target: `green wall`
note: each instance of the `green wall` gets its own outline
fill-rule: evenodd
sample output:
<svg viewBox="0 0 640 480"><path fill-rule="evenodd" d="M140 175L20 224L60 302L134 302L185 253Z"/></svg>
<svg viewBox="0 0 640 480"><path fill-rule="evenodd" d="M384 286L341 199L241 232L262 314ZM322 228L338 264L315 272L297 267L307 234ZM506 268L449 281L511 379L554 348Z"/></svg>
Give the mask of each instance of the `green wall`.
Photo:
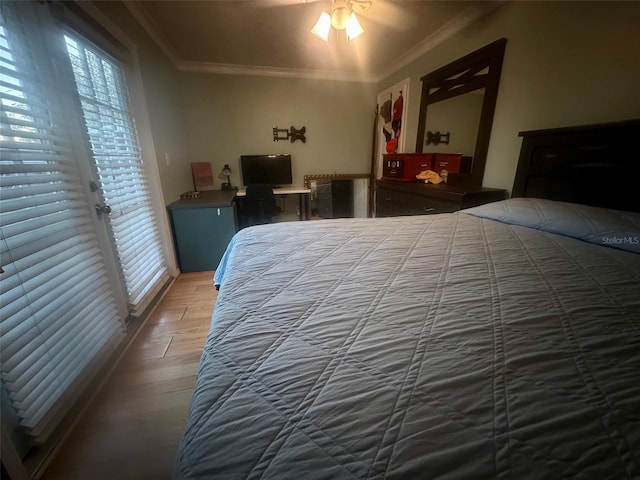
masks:
<svg viewBox="0 0 640 480"><path fill-rule="evenodd" d="M234 170L231 179L235 186L241 182L239 157L244 154L288 153L292 155L293 183L302 186L304 174L347 173L365 173L370 172L372 132L375 115L375 99L373 85L360 83L251 76L223 75L200 73L184 73L180 90L187 128L188 148L191 161L212 162L216 186L222 181L216 177L226 163ZM283 140L273 142L273 126L283 129L306 127L306 143Z"/></svg>

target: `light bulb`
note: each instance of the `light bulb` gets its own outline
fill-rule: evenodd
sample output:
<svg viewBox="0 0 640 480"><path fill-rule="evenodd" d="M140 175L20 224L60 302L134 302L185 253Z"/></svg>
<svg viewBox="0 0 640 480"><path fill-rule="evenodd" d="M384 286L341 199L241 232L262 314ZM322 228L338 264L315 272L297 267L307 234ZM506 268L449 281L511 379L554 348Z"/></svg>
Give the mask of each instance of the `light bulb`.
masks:
<svg viewBox="0 0 640 480"><path fill-rule="evenodd" d="M331 18L331 25L337 30L344 30L349 20L349 10L345 5L344 7L336 8L332 11Z"/></svg>

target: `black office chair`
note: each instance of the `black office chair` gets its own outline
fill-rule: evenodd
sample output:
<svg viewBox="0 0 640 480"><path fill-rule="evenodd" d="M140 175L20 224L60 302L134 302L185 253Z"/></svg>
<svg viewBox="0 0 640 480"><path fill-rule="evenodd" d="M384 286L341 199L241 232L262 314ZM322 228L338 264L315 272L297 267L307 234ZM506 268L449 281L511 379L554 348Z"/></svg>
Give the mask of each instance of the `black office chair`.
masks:
<svg viewBox="0 0 640 480"><path fill-rule="evenodd" d="M271 223L273 217L279 215L281 211L280 207L276 205L276 200L271 185L265 184L249 184L246 189L246 195L244 199L244 212L247 218L247 225L256 225L260 224Z"/></svg>

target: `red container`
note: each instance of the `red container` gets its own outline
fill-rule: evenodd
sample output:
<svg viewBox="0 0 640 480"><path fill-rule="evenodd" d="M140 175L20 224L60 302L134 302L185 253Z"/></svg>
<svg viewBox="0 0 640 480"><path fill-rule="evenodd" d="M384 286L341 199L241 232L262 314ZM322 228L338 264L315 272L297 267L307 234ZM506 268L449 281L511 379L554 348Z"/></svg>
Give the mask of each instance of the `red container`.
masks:
<svg viewBox="0 0 640 480"><path fill-rule="evenodd" d="M433 154L423 153L403 153L399 154L387 154L383 155L383 179L388 180L404 182L416 182L416 175L425 170L432 170L432 160Z"/></svg>
<svg viewBox="0 0 640 480"><path fill-rule="evenodd" d="M432 170L439 174L442 170L446 170L450 173L461 173L461 166L462 154L455 154L437 153L432 154Z"/></svg>

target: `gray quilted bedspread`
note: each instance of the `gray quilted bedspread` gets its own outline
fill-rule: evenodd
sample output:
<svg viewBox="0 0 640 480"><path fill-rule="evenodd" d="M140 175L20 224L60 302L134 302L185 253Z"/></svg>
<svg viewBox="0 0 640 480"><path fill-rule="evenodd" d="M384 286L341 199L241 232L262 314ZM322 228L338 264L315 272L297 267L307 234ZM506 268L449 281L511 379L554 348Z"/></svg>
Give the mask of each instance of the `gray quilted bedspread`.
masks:
<svg viewBox="0 0 640 480"><path fill-rule="evenodd" d="M175 476L181 479L246 478L297 479L410 478L430 479L549 478L612 479L640 478L640 255L526 227L461 213L442 215L366 220L298 222L243 229L234 239L221 266L225 272L203 356L185 434L178 455Z"/></svg>

